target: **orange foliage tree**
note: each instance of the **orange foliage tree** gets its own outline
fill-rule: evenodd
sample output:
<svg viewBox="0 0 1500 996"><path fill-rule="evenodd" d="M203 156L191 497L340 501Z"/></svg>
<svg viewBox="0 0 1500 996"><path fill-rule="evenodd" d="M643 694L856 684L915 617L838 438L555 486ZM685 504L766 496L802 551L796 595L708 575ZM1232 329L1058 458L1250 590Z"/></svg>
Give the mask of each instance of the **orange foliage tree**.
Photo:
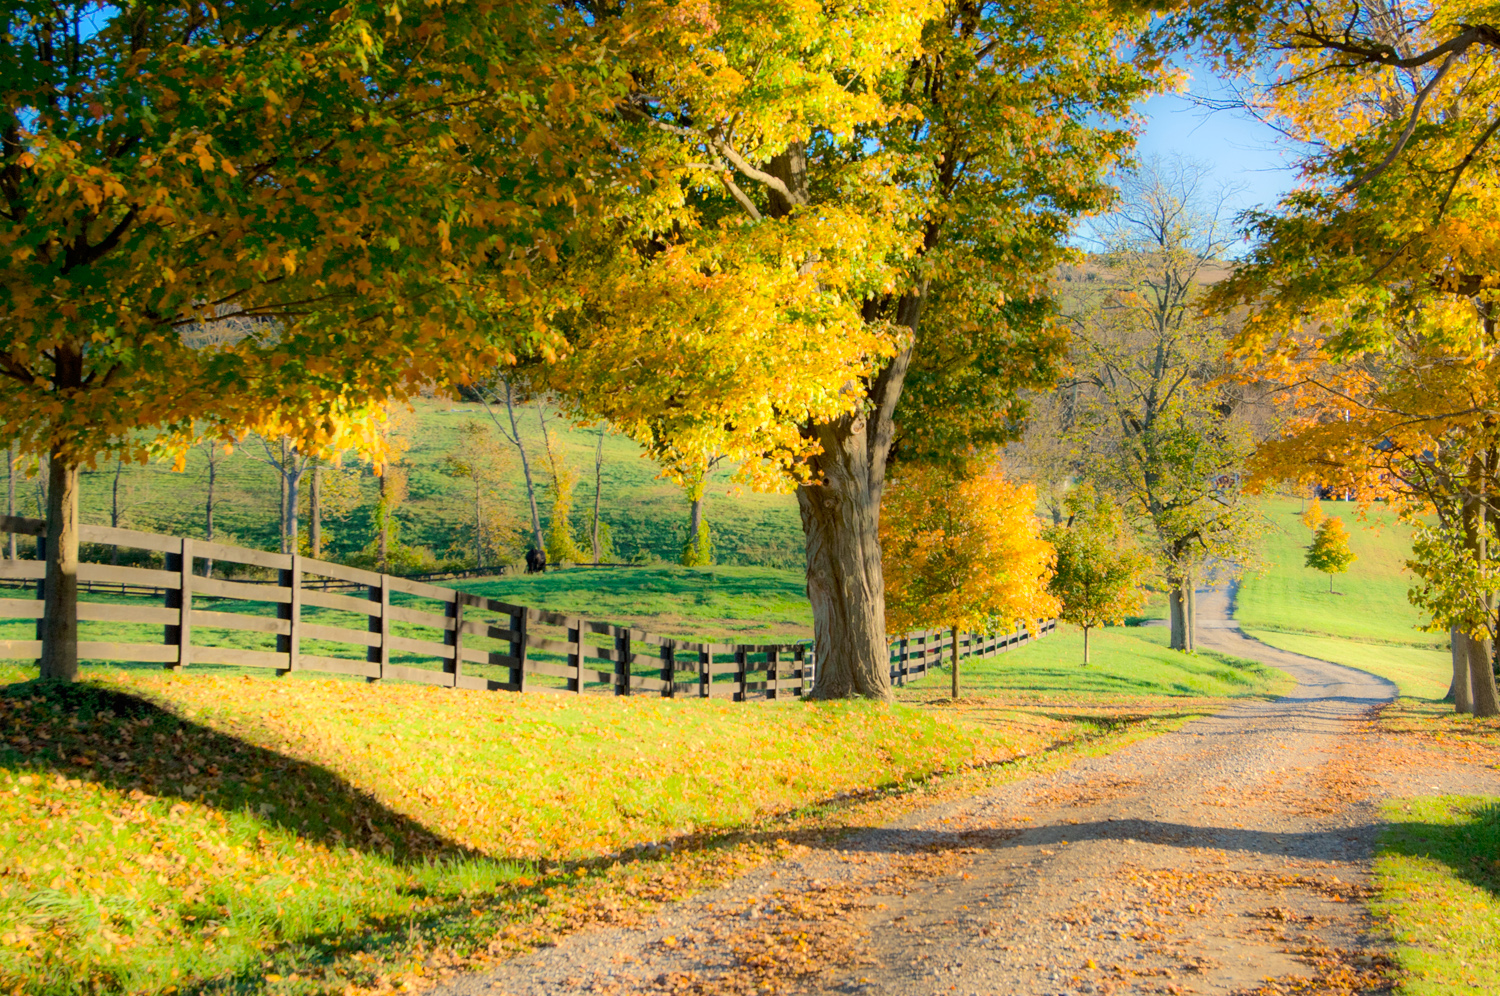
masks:
<svg viewBox="0 0 1500 996"><path fill-rule="evenodd" d="M1261 446L1254 465L1257 479L1333 485L1364 500L1389 499L1417 528L1412 567L1421 580L1410 596L1453 641L1455 706L1486 715L1500 715L1500 693L1493 676L1493 650L1500 627L1500 580L1493 565L1500 522L1500 394L1492 371L1500 355L1500 229L1493 220L1500 205L1500 122L1495 113L1500 77L1494 58L1500 44L1494 5L1476 2L1357 4L1292 1L1250 6L1189 3L1174 22L1183 34L1204 38L1227 64L1253 65L1258 79L1273 85L1251 92L1263 112L1310 150L1301 164L1305 183L1274 210L1251 215L1256 247L1218 294L1221 303L1253 305L1254 314L1238 344L1248 375L1282 387L1287 419L1281 436Z"/></svg>
<svg viewBox="0 0 1500 996"><path fill-rule="evenodd" d="M1059 610L1059 602L1047 591L1055 560L1053 547L1041 538L1034 487L1006 480L997 459L971 475L944 465L905 465L893 474L886 489L880 539L886 562L886 620L895 631L944 626L953 632L952 685L954 698L959 695L958 631L993 632L1023 622L1030 628Z"/></svg>

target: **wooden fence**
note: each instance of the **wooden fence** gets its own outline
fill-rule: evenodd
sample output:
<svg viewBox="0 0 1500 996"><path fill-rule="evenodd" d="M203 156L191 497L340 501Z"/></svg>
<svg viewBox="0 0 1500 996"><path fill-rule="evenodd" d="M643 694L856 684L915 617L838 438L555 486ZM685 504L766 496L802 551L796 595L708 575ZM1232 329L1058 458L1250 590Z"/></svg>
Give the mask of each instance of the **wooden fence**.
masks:
<svg viewBox="0 0 1500 996"><path fill-rule="evenodd" d="M172 670L208 664L265 667L281 673L308 671L410 681L464 689L681 696L748 701L800 696L812 688L815 664L812 644L724 644L668 639L632 628L502 602L472 593L312 559L131 530L85 525L80 528L80 542L160 553L161 568L80 563L79 584L122 586L119 601L79 601L80 660L160 663ZM0 659L35 659L41 652L45 529L41 520L0 517L0 532L36 536L38 560L0 561L0 581L34 583L34 597L0 598L0 621L36 619L35 639L0 639ZM933 631L905 635L892 645L891 681L903 684L948 660L953 634ZM1025 628L1003 635L959 634L960 656L991 656L1031 639ZM209 578L199 571L208 562L240 564L268 575L255 581ZM1049 633L1056 625L1048 621L1037 634Z"/></svg>

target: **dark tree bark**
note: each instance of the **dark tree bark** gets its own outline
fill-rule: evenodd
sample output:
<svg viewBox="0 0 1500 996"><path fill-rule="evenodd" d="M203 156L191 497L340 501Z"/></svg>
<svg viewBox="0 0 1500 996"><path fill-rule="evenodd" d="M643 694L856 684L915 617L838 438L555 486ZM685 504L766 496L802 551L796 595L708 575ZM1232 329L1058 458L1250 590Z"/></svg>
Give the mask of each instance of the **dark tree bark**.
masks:
<svg viewBox="0 0 1500 996"><path fill-rule="evenodd" d="M911 356L909 349L896 357L871 385L869 411L805 430L823 449L812 461L813 483L799 486L797 493L806 543L808 596L812 606L817 666L813 698L890 697L889 655L885 624L884 583L879 536L879 515L887 462L894 433L893 413ZM921 304L919 297L902 301L900 311L914 328Z"/></svg>
<svg viewBox="0 0 1500 996"><path fill-rule="evenodd" d="M1169 596L1170 621L1171 625L1170 648L1190 653L1195 650L1196 598L1195 582L1189 569L1181 579L1173 581Z"/></svg>
<svg viewBox="0 0 1500 996"><path fill-rule="evenodd" d="M811 482L796 489L806 543L807 593L812 606L817 667L812 697L826 699L861 697L888 699L891 694L879 526L879 519L887 462L894 437L893 417L911 359L910 346L891 361L868 385L866 409L830 423L804 426L804 435L821 445L821 453L810 462ZM809 202L805 147L794 142L786 152L769 160L767 172L781 181L786 193L770 188L769 215L780 218ZM867 318L886 316L916 332L925 302L924 288L893 301L867 301ZM936 227L928 232L928 246L936 242Z"/></svg>
<svg viewBox="0 0 1500 996"><path fill-rule="evenodd" d="M49 462L45 550L45 591L40 676L45 680L72 682L76 679L78 668L78 547L80 467L63 452L54 449Z"/></svg>

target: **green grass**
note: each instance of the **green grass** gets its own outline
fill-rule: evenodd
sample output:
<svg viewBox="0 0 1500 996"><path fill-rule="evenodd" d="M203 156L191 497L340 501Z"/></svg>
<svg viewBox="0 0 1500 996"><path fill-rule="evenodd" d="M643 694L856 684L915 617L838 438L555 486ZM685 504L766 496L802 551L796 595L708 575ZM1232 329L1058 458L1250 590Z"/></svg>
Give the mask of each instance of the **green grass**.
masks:
<svg viewBox="0 0 1500 996"><path fill-rule="evenodd" d="M455 586L493 598L625 625L634 625L658 635L681 638L698 636L737 642L791 642L812 637L812 618L802 569L722 566L705 569L665 566L621 569L579 569L455 582Z"/></svg>
<svg viewBox="0 0 1500 996"><path fill-rule="evenodd" d="M410 497L397 513L403 542L431 549L436 555L467 555L469 510L464 483L443 473L443 459L458 450L461 426L469 419L489 424L481 406L433 399L418 399L408 455ZM680 488L657 477L659 467L645 458L639 444L612 432L605 437L601 517L610 524L620 556L679 560L689 508ZM707 510L719 563L798 567L804 562L802 533L795 498L789 494L757 494L732 485L730 470L720 470L710 477ZM126 466L121 477L122 526L176 535L202 536L207 479L204 453L190 451L182 473L166 463ZM275 472L257 457L264 456L258 438L246 440L218 469L217 539L263 549L277 548L278 486ZM346 558L367 545L375 534L373 515L378 494L378 480L366 466L358 476L359 504L350 514L323 524L328 554ZM582 537L592 512L596 429L576 429L560 419L551 422L561 443L560 451L579 476L572 518L576 535ZM115 468L112 463L84 473L81 486L82 521L109 525ZM515 527L530 523L519 461L514 459L500 498ZM535 475L541 472L541 436L534 407L517 412ZM18 480L18 515L39 516L41 492L38 480ZM538 500L545 530L550 516L551 492L543 486Z"/></svg>
<svg viewBox="0 0 1500 996"><path fill-rule="evenodd" d="M1500 799L1444 796L1390 800L1382 807L1385 820L1374 869L1378 892L1373 911L1390 917L1397 946L1396 958L1405 975L1400 984L1402 996L1442 996L1500 992L1500 876Z"/></svg>
<svg viewBox="0 0 1500 996"><path fill-rule="evenodd" d="M1373 508L1364 520L1353 503L1328 502L1323 505L1326 514L1342 518L1350 534L1350 545L1357 557L1347 573L1334 575L1335 594L1330 594L1327 575L1304 566L1304 552L1311 535L1298 519L1299 501L1273 498L1262 505L1266 521L1262 551L1266 572L1244 578L1237 595L1235 617L1242 627L1259 631L1341 637L1362 642L1433 648L1446 646L1446 635L1421 631L1425 618L1406 599L1412 581L1403 564L1410 555L1410 532L1382 507Z"/></svg>
<svg viewBox="0 0 1500 996"><path fill-rule="evenodd" d="M1403 564L1410 554L1410 531L1378 505L1363 516L1352 503L1325 502L1325 514L1342 517L1350 534L1350 544L1357 557L1347 573L1335 575L1335 595L1328 592L1328 576L1304 566L1304 551L1312 534L1299 520L1300 501L1272 498L1261 505L1266 519L1262 555L1266 570L1243 580L1236 595L1236 620L1249 635L1277 648L1365 670L1395 682L1401 695L1438 700L1446 694L1452 675L1446 634L1421 630L1427 619L1406 600L1411 579Z"/></svg>
<svg viewBox="0 0 1500 996"><path fill-rule="evenodd" d="M1448 651L1367 643L1334 637L1246 630L1253 636L1281 649L1371 672L1395 683L1401 696L1430 700L1441 700L1447 693L1452 677L1451 661Z"/></svg>
<svg viewBox="0 0 1500 996"><path fill-rule="evenodd" d="M863 703L737 705L715 702L463 693L408 685L371 686L347 681L150 672L87 666L80 684L60 687L29 681L30 669L0 669L0 990L33 993L220 991L340 992L347 985L374 986L379 975L441 947L464 958L486 950L514 924L530 924L557 894L620 875L621 849L649 842L728 832L842 796L886 788L1067 739L1073 724L1052 720L1044 731L976 726L957 716Z"/></svg>
<svg viewBox="0 0 1500 996"><path fill-rule="evenodd" d="M1091 632L1091 664L1082 666L1082 632L1064 624L1056 634L991 658L961 661L962 692L967 695L1002 695L1012 699L1059 700L1098 702L1125 697L1166 698L1194 697L1211 698L1282 694L1292 684L1284 673L1251 661L1205 651L1188 655L1168 649L1169 631L1164 627L1108 627ZM946 668L909 684L903 695L921 698L950 688L951 674Z"/></svg>

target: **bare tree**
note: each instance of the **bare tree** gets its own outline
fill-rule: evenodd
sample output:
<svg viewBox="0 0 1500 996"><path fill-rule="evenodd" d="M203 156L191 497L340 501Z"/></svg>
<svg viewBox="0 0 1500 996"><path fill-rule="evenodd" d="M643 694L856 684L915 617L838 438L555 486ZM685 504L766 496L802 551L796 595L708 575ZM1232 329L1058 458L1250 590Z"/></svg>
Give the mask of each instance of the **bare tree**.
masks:
<svg viewBox="0 0 1500 996"><path fill-rule="evenodd" d="M264 457L259 458L278 473L280 488L280 524L282 553L297 553L300 533L300 484L311 464L311 458L299 450L289 437L282 436L273 446L271 441L261 438Z"/></svg>
<svg viewBox="0 0 1500 996"><path fill-rule="evenodd" d="M1122 182L1122 207L1096 229L1106 278L1071 318L1079 393L1072 439L1082 455L1084 474L1121 501L1150 539L1160 577L1169 592L1172 648L1195 649L1195 586L1209 567L1232 572L1252 556L1251 528L1254 514L1239 491L1240 470L1252 447L1240 390L1223 379L1223 355L1232 331L1228 317L1204 315L1201 304L1204 284L1222 275L1224 254L1234 240L1225 222L1229 192L1208 190L1209 167L1180 158L1149 160Z"/></svg>
<svg viewBox="0 0 1500 996"><path fill-rule="evenodd" d="M540 552L546 549L542 531L536 497L536 492L525 442L515 414L515 405L525 400L518 395L509 376L497 372L492 383L478 385L474 390L490 419L505 440L514 447L520 459L528 499L534 548ZM504 404L506 419L503 423L494 406Z"/></svg>

